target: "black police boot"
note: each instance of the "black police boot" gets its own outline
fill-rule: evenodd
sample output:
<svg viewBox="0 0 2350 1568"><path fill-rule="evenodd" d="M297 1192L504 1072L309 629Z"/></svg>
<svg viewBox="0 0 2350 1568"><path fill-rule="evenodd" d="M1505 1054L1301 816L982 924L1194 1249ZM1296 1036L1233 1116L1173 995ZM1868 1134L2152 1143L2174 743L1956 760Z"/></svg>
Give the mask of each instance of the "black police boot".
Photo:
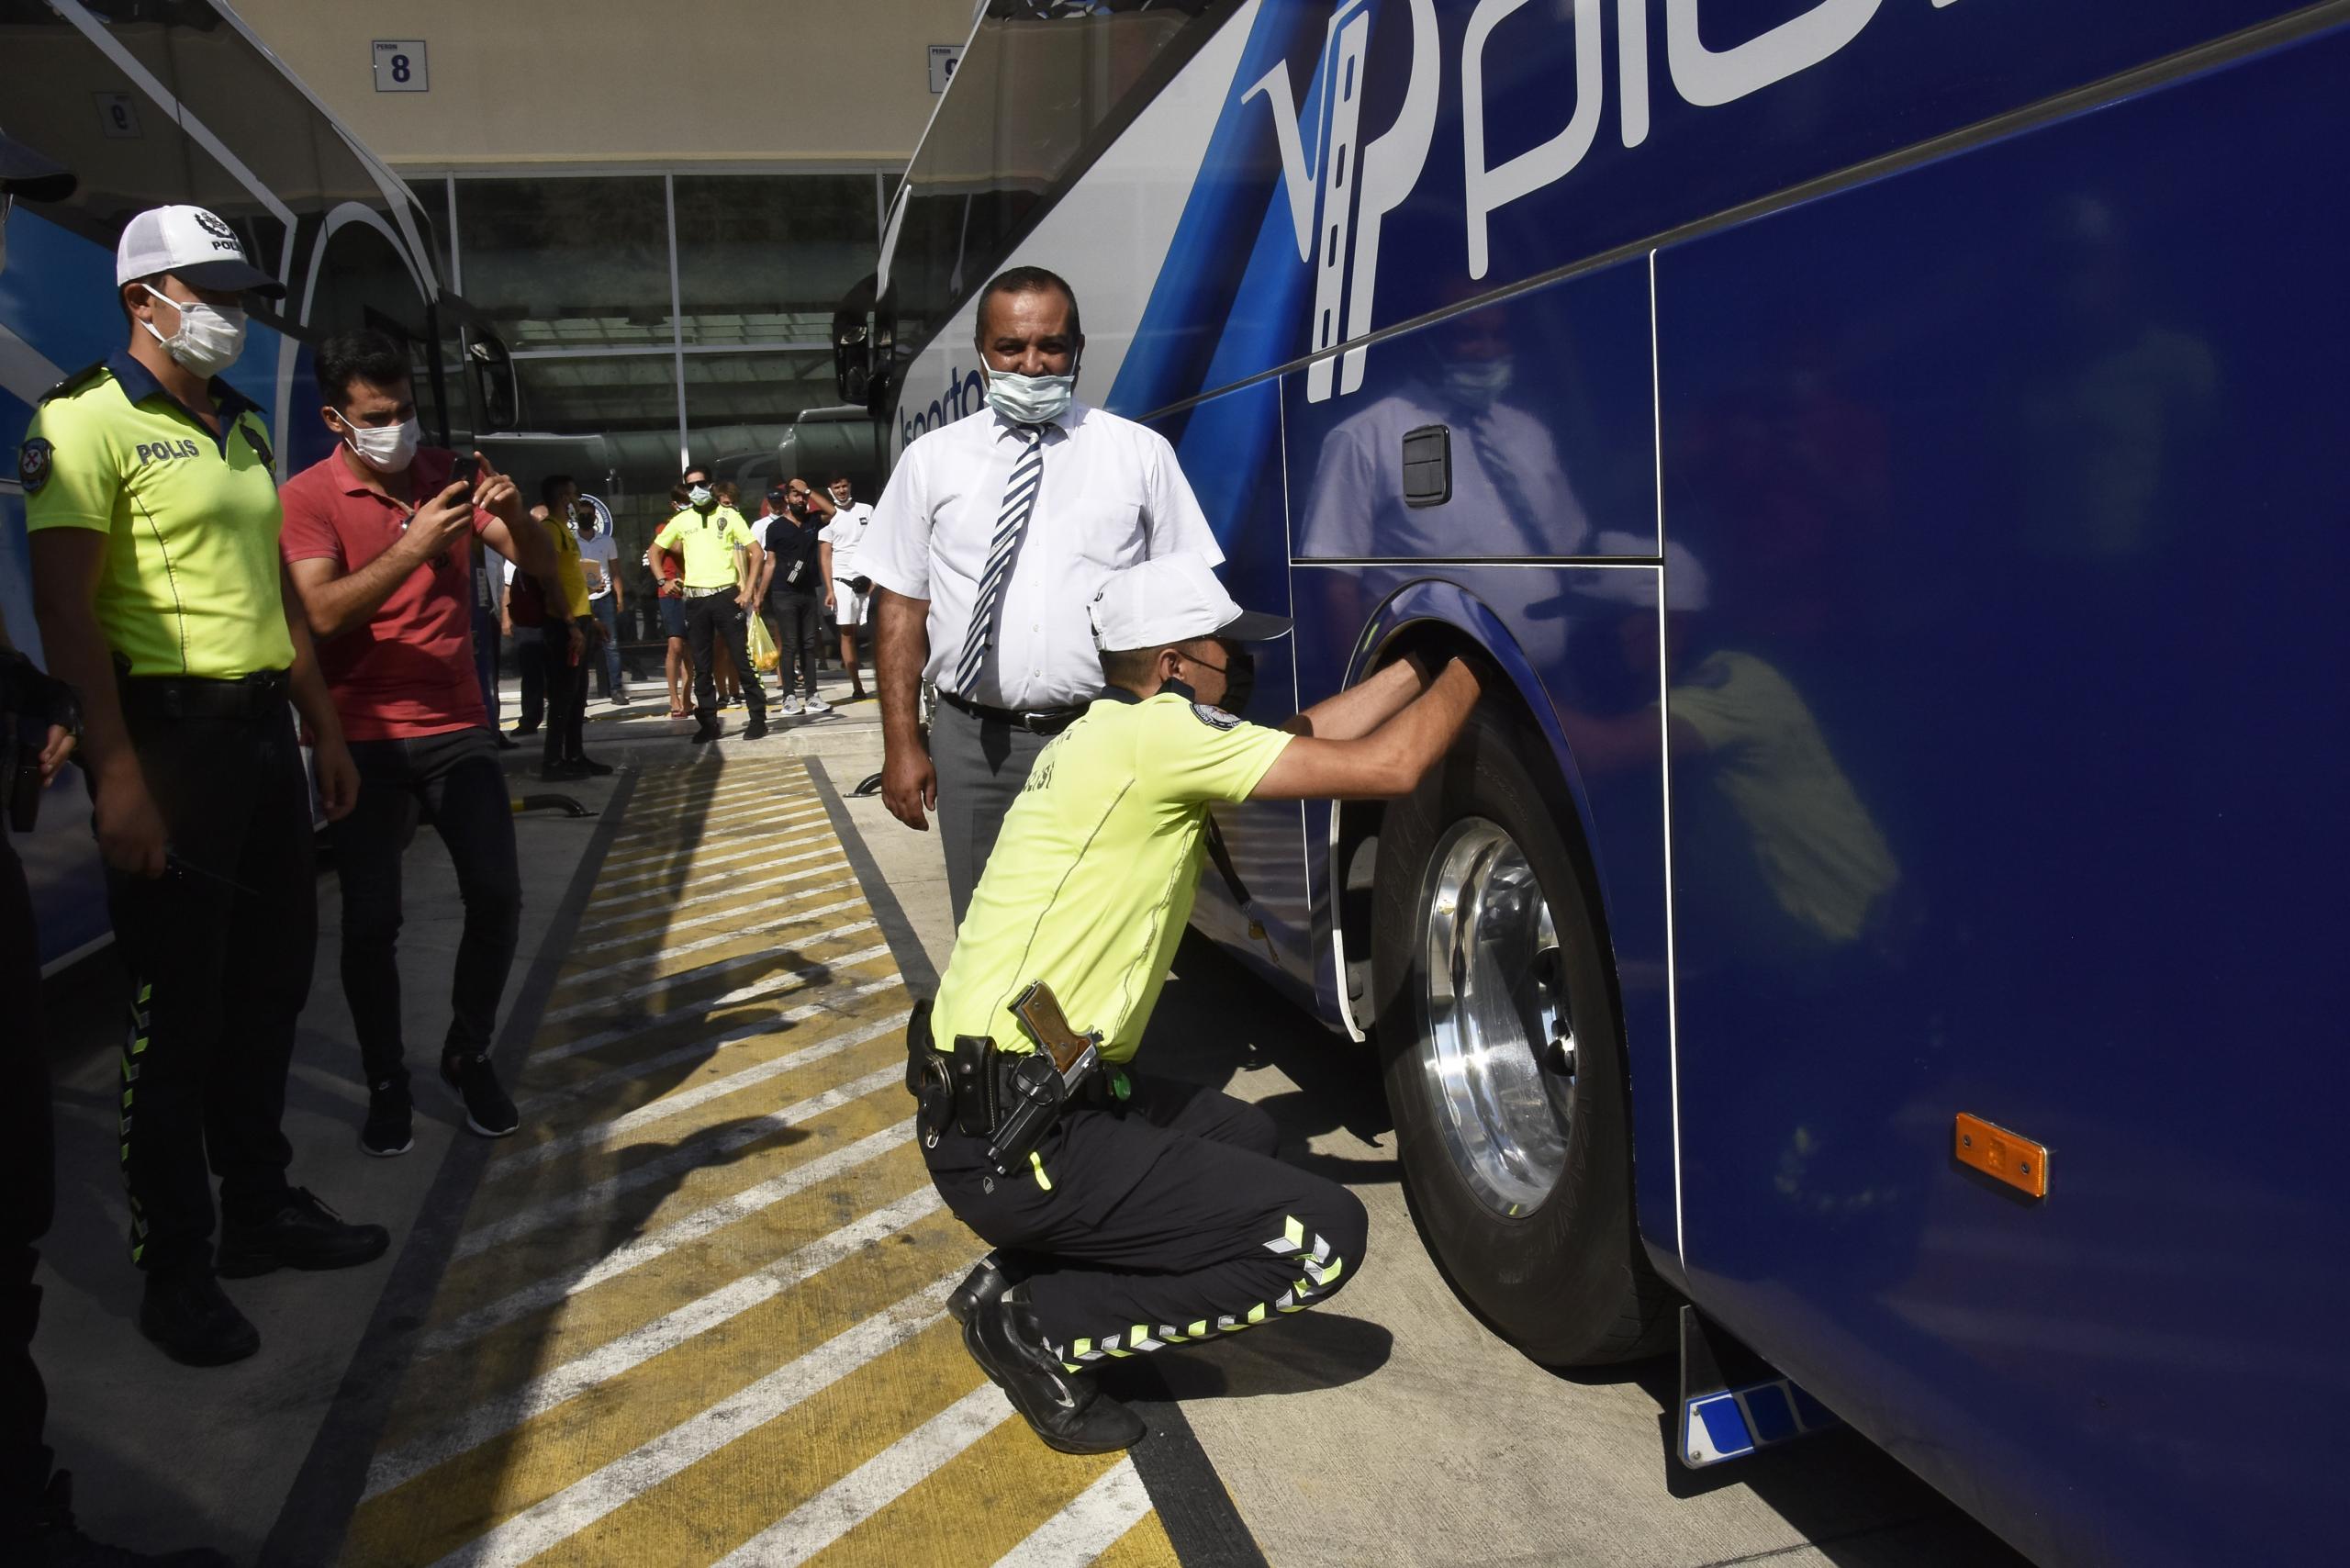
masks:
<svg viewBox="0 0 2350 1568"><path fill-rule="evenodd" d="M405 1075L370 1086L369 1109L358 1139L364 1153L386 1159L407 1153L412 1147L412 1101Z"/></svg>
<svg viewBox="0 0 2350 1568"><path fill-rule="evenodd" d="M504 1091L486 1054L447 1050L442 1058L441 1076L464 1106L469 1128L479 1137L505 1137L519 1128L519 1114L509 1096Z"/></svg>
<svg viewBox="0 0 2350 1568"><path fill-rule="evenodd" d="M614 767L588 758L584 754L565 758L565 765L581 777L599 777L609 776L614 772Z"/></svg>
<svg viewBox="0 0 2350 1568"><path fill-rule="evenodd" d="M1000 1255L991 1251L979 1261L946 1300L946 1308L950 1316L959 1324L968 1324L975 1313L983 1307L991 1306L1010 1290L1015 1282L1007 1271Z"/></svg>
<svg viewBox="0 0 2350 1568"><path fill-rule="evenodd" d="M228 1364L252 1356L261 1345L258 1331L226 1295L210 1269L200 1263L149 1271L137 1322L140 1332L173 1360L185 1365L204 1367Z"/></svg>
<svg viewBox="0 0 2350 1568"><path fill-rule="evenodd" d="M751 718L743 731L743 738L747 741L758 740L768 733L768 726L763 709Z"/></svg>
<svg viewBox="0 0 2350 1568"><path fill-rule="evenodd" d="M307 1189L291 1189L268 1214L232 1222L224 1215L218 1262L219 1274L230 1278L247 1278L287 1267L307 1271L334 1270L367 1263L386 1252L390 1236L383 1226L348 1224Z"/></svg>
<svg viewBox="0 0 2350 1568"><path fill-rule="evenodd" d="M72 1512L72 1482L70 1473L62 1470L52 1473L34 1517L25 1556L10 1555L8 1561L30 1568L231 1568L231 1558L212 1549L190 1549L158 1554L140 1553L93 1540L77 1527Z"/></svg>
<svg viewBox="0 0 2350 1568"><path fill-rule="evenodd" d="M722 727L716 716L715 710L699 708L696 711L697 728L690 742L698 745L717 740L722 732Z"/></svg>
<svg viewBox="0 0 2350 1568"><path fill-rule="evenodd" d="M1031 1310L1014 1294L976 1312L963 1327L964 1345L984 1372L1003 1392L1044 1442L1060 1451L1078 1454L1109 1452L1129 1448L1148 1434L1146 1423L1127 1406L1100 1392L1090 1375L1069 1372L1046 1346Z"/></svg>

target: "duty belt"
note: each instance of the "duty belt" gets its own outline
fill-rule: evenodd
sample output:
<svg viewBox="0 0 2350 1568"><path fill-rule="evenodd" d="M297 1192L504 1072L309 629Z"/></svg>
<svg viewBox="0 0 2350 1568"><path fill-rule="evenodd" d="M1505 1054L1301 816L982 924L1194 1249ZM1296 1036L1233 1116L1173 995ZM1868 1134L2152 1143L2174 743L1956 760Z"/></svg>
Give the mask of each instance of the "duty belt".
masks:
<svg viewBox="0 0 2350 1568"><path fill-rule="evenodd" d="M146 716L172 719L265 719L282 712L289 700L288 676L285 671L261 671L240 678L224 679L189 677L121 677L118 685L124 710Z"/></svg>
<svg viewBox="0 0 2350 1568"><path fill-rule="evenodd" d="M949 704L987 722L999 723L1042 735L1057 734L1086 711L1083 704L1043 710L1013 711L978 703L941 689L936 695Z"/></svg>

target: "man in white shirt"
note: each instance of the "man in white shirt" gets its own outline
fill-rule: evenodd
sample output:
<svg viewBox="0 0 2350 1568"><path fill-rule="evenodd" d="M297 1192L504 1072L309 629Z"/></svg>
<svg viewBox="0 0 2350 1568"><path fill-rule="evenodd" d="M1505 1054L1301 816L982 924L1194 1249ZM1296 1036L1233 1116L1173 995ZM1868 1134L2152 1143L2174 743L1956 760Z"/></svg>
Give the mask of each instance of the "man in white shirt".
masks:
<svg viewBox="0 0 2350 1568"><path fill-rule="evenodd" d="M858 547L855 569L873 581L885 752L882 795L891 813L915 830L927 829L926 809L938 812L954 917L959 926L1002 819L1047 740L1074 721L1102 685L1086 609L1107 573L1182 550L1217 565L1224 556L1167 441L1148 429L1072 399L1083 340L1074 292L1053 272L1023 265L991 279L977 301L976 341L988 377L987 407L922 436L903 453ZM918 689L926 678L939 693L926 749L919 726Z"/></svg>
<svg viewBox="0 0 2350 1568"><path fill-rule="evenodd" d="M617 550L610 510L599 498L584 495L575 506L576 532L579 541L580 565L588 592L591 611L604 630L602 697L621 706L629 701L622 674L618 618L625 604L617 566Z"/></svg>
<svg viewBox="0 0 2350 1568"><path fill-rule="evenodd" d="M835 475L826 491L833 515L821 532L822 541L830 547L828 572L834 585L834 611L841 657L854 687L847 701L864 700L867 696L859 658L859 633L871 618L871 583L856 561L875 511L872 507L855 500L848 478Z"/></svg>

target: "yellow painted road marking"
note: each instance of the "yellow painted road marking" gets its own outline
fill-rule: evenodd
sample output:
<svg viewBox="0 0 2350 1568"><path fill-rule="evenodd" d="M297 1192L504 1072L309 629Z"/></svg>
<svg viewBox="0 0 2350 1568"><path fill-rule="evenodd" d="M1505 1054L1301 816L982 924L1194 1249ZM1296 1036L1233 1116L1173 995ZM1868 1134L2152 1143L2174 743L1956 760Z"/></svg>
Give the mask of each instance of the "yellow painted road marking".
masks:
<svg viewBox="0 0 2350 1568"><path fill-rule="evenodd" d="M805 810L815 791L796 759L702 760L639 793L627 809L655 820L614 841L622 875L599 879L551 1009L516 1077L524 1133L493 1154L383 1436L342 1554L345 1563L517 1568L528 1563L714 1564L1107 1563L1158 1568L1176 1559L1130 1462L1058 1455L1041 1445L971 1362L941 1305L982 1247L939 1203L913 1144L902 1076L907 991L828 823L743 823L734 801L773 800L778 812ZM706 812L707 843L687 827Z"/></svg>

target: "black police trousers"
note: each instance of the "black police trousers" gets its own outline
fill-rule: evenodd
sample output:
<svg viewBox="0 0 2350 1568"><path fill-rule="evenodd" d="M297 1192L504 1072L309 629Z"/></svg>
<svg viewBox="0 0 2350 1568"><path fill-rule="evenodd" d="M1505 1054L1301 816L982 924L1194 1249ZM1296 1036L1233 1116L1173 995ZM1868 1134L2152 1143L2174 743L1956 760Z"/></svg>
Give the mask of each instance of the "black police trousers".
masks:
<svg viewBox="0 0 2350 1568"><path fill-rule="evenodd" d="M1027 1168L999 1177L984 1164L986 1138L967 1137L949 1125L924 1156L935 1186L957 1216L1005 1256L1009 1273L1026 1276L1030 1305L1052 1350L1072 1367L1242 1331L1325 1301L1361 1270L1367 1238L1366 1210L1345 1187L1275 1159L1276 1130L1263 1111L1209 1088L1129 1076L1130 1096L1103 1107L1069 1110L1047 1131Z"/></svg>
<svg viewBox="0 0 2350 1568"><path fill-rule="evenodd" d="M292 1148L280 1130L297 1023L310 989L318 933L310 793L290 712L282 700L249 717L169 717L126 698L125 717L146 782L166 825L177 868L154 879L107 871L107 892L118 953L128 970L130 1016L122 1058L120 1148L130 1207L131 1257L145 1270L207 1266L215 1215L207 1170L220 1181L220 1205L233 1216L264 1218L285 1200Z"/></svg>
<svg viewBox="0 0 2350 1568"><path fill-rule="evenodd" d="M45 1386L31 1354L42 1292L34 1278L39 1260L38 1244L51 1222L55 1193L50 1085L40 1015L42 991L33 913L21 865L0 827L0 997L6 1022L0 1025L0 1545L15 1546L28 1537L50 1473L50 1453L42 1441L46 1410Z"/></svg>
<svg viewBox="0 0 2350 1568"><path fill-rule="evenodd" d="M713 643L722 644L733 663L743 696L753 719L765 719L766 698L755 669L748 656L745 615L732 589L693 597L685 599L688 643L695 671L696 716L706 723L714 720L717 703Z"/></svg>

